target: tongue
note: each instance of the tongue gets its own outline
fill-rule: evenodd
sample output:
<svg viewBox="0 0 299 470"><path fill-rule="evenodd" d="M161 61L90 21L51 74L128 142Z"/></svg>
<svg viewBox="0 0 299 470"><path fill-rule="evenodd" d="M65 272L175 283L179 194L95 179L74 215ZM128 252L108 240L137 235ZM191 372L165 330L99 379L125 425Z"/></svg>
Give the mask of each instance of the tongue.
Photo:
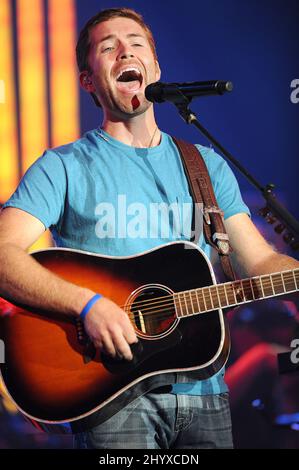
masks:
<svg viewBox="0 0 299 470"><path fill-rule="evenodd" d="M137 91L140 87L140 83L139 80L132 80L134 81L123 82L119 81L115 82L117 83L117 87L120 91L127 92L133 92Z"/></svg>

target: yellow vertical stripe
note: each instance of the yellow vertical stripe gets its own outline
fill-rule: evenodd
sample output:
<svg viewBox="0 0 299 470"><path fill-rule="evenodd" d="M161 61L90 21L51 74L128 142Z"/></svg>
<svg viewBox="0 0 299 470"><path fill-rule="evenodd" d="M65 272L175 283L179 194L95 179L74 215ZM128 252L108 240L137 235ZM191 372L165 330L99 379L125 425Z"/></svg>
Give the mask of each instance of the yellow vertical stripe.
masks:
<svg viewBox="0 0 299 470"><path fill-rule="evenodd" d="M17 23L19 50L20 91L20 106L21 140L22 166L23 172L40 156L48 145L47 101L45 40L43 0L17 0Z"/></svg>
<svg viewBox="0 0 299 470"><path fill-rule="evenodd" d="M23 172L39 157L48 146L48 112L46 70L45 29L43 0L17 0L17 24L19 61L20 105L21 141L22 167ZM50 245L50 241L49 232L44 233L46 234L30 249L40 249Z"/></svg>
<svg viewBox="0 0 299 470"><path fill-rule="evenodd" d="M11 0L0 0L0 43L1 47L0 58L0 148L0 202L5 202L14 190L18 182L18 161L17 138L16 108L15 103L15 88L13 64L13 44L12 25Z"/></svg>
<svg viewBox="0 0 299 470"><path fill-rule="evenodd" d="M51 116L52 146L56 146L64 144L77 139L79 135L79 102L78 75L75 58L76 36L76 25L75 0L48 0L49 16L49 34L50 56L50 83L51 105Z"/></svg>

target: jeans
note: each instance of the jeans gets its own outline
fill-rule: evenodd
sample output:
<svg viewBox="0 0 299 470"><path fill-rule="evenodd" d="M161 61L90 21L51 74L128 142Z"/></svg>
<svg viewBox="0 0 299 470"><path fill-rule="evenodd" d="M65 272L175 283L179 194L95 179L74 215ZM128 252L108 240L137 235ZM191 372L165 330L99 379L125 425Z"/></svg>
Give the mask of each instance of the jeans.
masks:
<svg viewBox="0 0 299 470"><path fill-rule="evenodd" d="M86 432L75 435L74 444L76 448L113 449L193 449L216 448L233 448L228 392L217 395L204 395L200 396L188 395L178 395L153 391L138 398L105 422Z"/></svg>

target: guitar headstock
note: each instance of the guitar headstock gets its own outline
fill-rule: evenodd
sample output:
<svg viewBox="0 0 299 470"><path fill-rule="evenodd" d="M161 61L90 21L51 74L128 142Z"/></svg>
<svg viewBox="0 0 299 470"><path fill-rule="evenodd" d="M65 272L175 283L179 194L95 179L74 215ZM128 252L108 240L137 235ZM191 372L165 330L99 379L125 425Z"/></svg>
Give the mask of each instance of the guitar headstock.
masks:
<svg viewBox="0 0 299 470"><path fill-rule="evenodd" d="M268 206L268 205L258 211L258 214L263 217L268 224L273 225L274 230L277 234L281 234L284 241L287 244L295 251L299 249L299 240L288 227L286 222L285 224L280 220L278 218Z"/></svg>

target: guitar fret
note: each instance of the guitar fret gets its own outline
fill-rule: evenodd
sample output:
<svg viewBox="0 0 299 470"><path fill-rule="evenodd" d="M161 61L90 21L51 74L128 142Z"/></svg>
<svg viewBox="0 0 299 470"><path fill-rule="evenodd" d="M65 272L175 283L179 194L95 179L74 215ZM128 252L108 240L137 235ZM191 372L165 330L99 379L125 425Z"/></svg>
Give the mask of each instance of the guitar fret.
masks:
<svg viewBox="0 0 299 470"><path fill-rule="evenodd" d="M186 304L186 300L184 296L184 292L178 294L179 300L180 301L181 315L182 317L187 315L188 313L188 309Z"/></svg>
<svg viewBox="0 0 299 470"><path fill-rule="evenodd" d="M223 285L224 289L224 292L227 304L228 307L230 304L227 293L226 288L226 284Z"/></svg>
<svg viewBox="0 0 299 470"><path fill-rule="evenodd" d="M254 300L256 299L255 294L254 286L253 285L252 278L250 278L250 285L253 296L253 300Z"/></svg>
<svg viewBox="0 0 299 470"><path fill-rule="evenodd" d="M207 311L208 310L205 297L203 290L201 288L201 292L204 306L204 311Z"/></svg>
<svg viewBox="0 0 299 470"><path fill-rule="evenodd" d="M283 273L280 273L280 275L281 277L284 290L284 292L287 292L284 280Z"/></svg>
<svg viewBox="0 0 299 470"><path fill-rule="evenodd" d="M265 297L265 295L263 285L261 276L260 275L259 280L260 284L262 293L262 296Z"/></svg>
<svg viewBox="0 0 299 470"><path fill-rule="evenodd" d="M204 312L206 310L205 306L205 302L204 302L202 289L198 289L198 296L199 310L200 312Z"/></svg>
<svg viewBox="0 0 299 470"><path fill-rule="evenodd" d="M241 281L235 281L233 284L234 295L235 295L236 300L236 304L240 304L244 302L245 300L245 295L242 283Z"/></svg>
<svg viewBox="0 0 299 470"><path fill-rule="evenodd" d="M205 304L207 308L207 310L213 310L213 304L209 287L205 287L207 288L203 288L202 291L204 299Z"/></svg>
<svg viewBox="0 0 299 470"><path fill-rule="evenodd" d="M260 277L256 276L256 277L250 279L251 287L251 289L253 293L253 300L260 299L264 297L264 295L263 286L262 286Z"/></svg>
<svg viewBox="0 0 299 470"><path fill-rule="evenodd" d="M180 312L179 317L183 317L184 316L184 312L181 300L181 294L179 293L178 292L177 297L179 301Z"/></svg>
<svg viewBox="0 0 299 470"><path fill-rule="evenodd" d="M296 286L296 281L294 276L294 272L292 271L288 272L283 273L283 276L287 277L285 280L287 288L287 292L294 291L295 291L297 287Z"/></svg>
<svg viewBox="0 0 299 470"><path fill-rule="evenodd" d="M221 304L220 300L217 286L213 286L214 293L215 292L216 292L217 300L218 304L216 304L216 308L221 308Z"/></svg>
<svg viewBox="0 0 299 470"><path fill-rule="evenodd" d="M296 289L298 289L298 280L296 276L298 275L299 278L299 271L297 270L295 271L293 271L294 280L295 280Z"/></svg>
<svg viewBox="0 0 299 470"><path fill-rule="evenodd" d="M195 313L193 305L192 294L191 296L191 291L189 291L189 294L191 305L193 315Z"/></svg>
<svg viewBox="0 0 299 470"><path fill-rule="evenodd" d="M288 292L296 290L296 285L294 281L293 274L293 272L287 271L288 272L283 272L282 275L284 280L284 284L286 289L286 292Z"/></svg>
<svg viewBox="0 0 299 470"><path fill-rule="evenodd" d="M235 287L235 283L233 283L232 285L231 283L232 289L232 291L234 296L234 300L235 304L238 304L238 301L236 295Z"/></svg>
<svg viewBox="0 0 299 470"><path fill-rule="evenodd" d="M188 315L189 311L188 305L186 297L186 293L184 291L183 295L186 309L186 311L185 315Z"/></svg>
<svg viewBox="0 0 299 470"><path fill-rule="evenodd" d="M212 289L214 290L214 287L209 287L208 290L209 288L209 292L211 300L212 308L214 309L218 308L217 307L214 302L213 294Z"/></svg>
<svg viewBox="0 0 299 470"><path fill-rule="evenodd" d="M196 289L195 291L196 295L197 309L198 312L201 312L199 301L198 296L198 290L200 289Z"/></svg>
<svg viewBox="0 0 299 470"><path fill-rule="evenodd" d="M266 297L273 296L275 293L273 289L271 283L269 283L270 276L269 275L265 275L261 277L262 286L265 298Z"/></svg>
<svg viewBox="0 0 299 470"><path fill-rule="evenodd" d="M227 307L229 304L225 295L225 289L223 285L218 285L217 288L218 296L220 296L220 306L223 307Z"/></svg>
<svg viewBox="0 0 299 470"><path fill-rule="evenodd" d="M225 290L228 300L228 304L230 305L234 305L236 303L236 299L235 294L232 283L228 283L226 284L225 285Z"/></svg>
<svg viewBox="0 0 299 470"><path fill-rule="evenodd" d="M176 301L175 303L176 307L179 307L179 313L178 311L177 315L179 318L183 316L182 309L181 301L180 297L180 293L178 293L173 296L175 297L173 298L178 299L178 304Z"/></svg>
<svg viewBox="0 0 299 470"><path fill-rule="evenodd" d="M242 285L244 296L244 301L249 301L254 300L254 294L252 289L252 285L251 284L250 279L246 279L242 281Z"/></svg>
<svg viewBox="0 0 299 470"><path fill-rule="evenodd" d="M272 274L270 274L270 277L272 289L274 294L275 294L274 283L273 284Z"/></svg>
<svg viewBox="0 0 299 470"><path fill-rule="evenodd" d="M284 284L283 286L282 281L281 274L279 273L274 273L276 274L272 274L273 283L274 287L274 291L276 295L282 294L285 293Z"/></svg>
<svg viewBox="0 0 299 470"><path fill-rule="evenodd" d="M256 276L258 277L252 278L254 279L255 293L257 294L256 298L258 299L262 299L264 296L263 286L262 286L260 277Z"/></svg>
<svg viewBox="0 0 299 470"><path fill-rule="evenodd" d="M244 287L242 279L240 282L241 286L242 294L244 303L246 300L246 294L244 290Z"/></svg>

